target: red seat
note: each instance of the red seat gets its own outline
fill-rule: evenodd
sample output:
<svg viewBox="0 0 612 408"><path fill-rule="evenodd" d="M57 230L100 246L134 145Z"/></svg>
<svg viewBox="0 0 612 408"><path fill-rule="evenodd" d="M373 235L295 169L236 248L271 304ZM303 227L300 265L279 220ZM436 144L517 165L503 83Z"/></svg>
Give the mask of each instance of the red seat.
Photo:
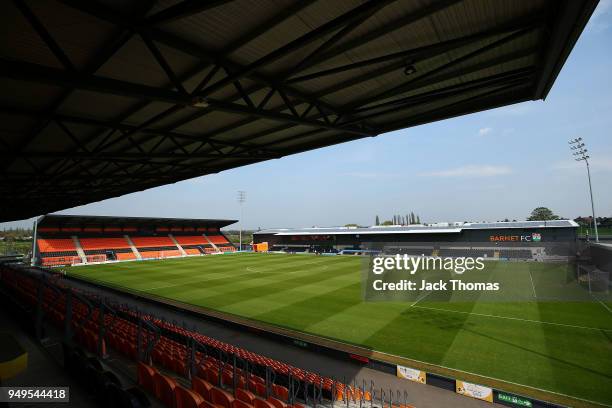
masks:
<svg viewBox="0 0 612 408"><path fill-rule="evenodd" d="M211 399L213 403L220 405L226 408L232 408L232 404L234 400L233 396L227 392L217 387L213 387L211 391Z"/></svg>
<svg viewBox="0 0 612 408"><path fill-rule="evenodd" d="M200 407L201 408L223 408L223 407L217 404L215 404L211 402L204 400Z"/></svg>
<svg viewBox="0 0 612 408"><path fill-rule="evenodd" d="M241 388L237 388L235 394L237 399L238 399L251 405L255 404L254 403L255 398L256 398L254 394L249 391L246 390Z"/></svg>
<svg viewBox="0 0 612 408"><path fill-rule="evenodd" d="M275 408L287 408L287 404L282 401L278 399L273 397L269 397L267 401L272 404Z"/></svg>
<svg viewBox="0 0 612 408"><path fill-rule="evenodd" d="M154 377L157 372L154 368L150 366L143 363L139 362L137 368L137 378L138 384L145 390L150 393L155 394L155 384Z"/></svg>
<svg viewBox="0 0 612 408"><path fill-rule="evenodd" d="M176 408L199 408L204 401L204 398L195 392L192 391L179 385L177 385L175 389L175 398Z"/></svg>
<svg viewBox="0 0 612 408"><path fill-rule="evenodd" d="M183 376L187 376L187 365L183 359L175 358L174 357L172 364L172 370L177 373Z"/></svg>
<svg viewBox="0 0 612 408"><path fill-rule="evenodd" d="M250 404L241 400L235 399L232 404L232 408L254 408L253 405Z"/></svg>
<svg viewBox="0 0 612 408"><path fill-rule="evenodd" d="M283 401L288 401L289 399L289 392L287 388L281 385L272 384L272 389L274 396Z"/></svg>
<svg viewBox="0 0 612 408"><path fill-rule="evenodd" d="M224 371L222 374L222 383L224 386L233 387L233 374L232 372Z"/></svg>
<svg viewBox="0 0 612 408"><path fill-rule="evenodd" d="M269 402L259 398L257 398L254 400L254 404L253 404L255 408L274 408L276 407Z"/></svg>
<svg viewBox="0 0 612 408"><path fill-rule="evenodd" d="M206 381L202 379L197 377L192 377L192 389L200 395L207 401L211 401L211 391L214 387L213 385Z"/></svg>
<svg viewBox="0 0 612 408"><path fill-rule="evenodd" d="M266 385L258 382L255 382L255 392L258 396L263 397L265 398L267 395L267 390Z"/></svg>
<svg viewBox="0 0 612 408"><path fill-rule="evenodd" d="M205 370L205 379L209 382L215 385L219 385L219 374L217 368L213 367L210 367Z"/></svg>
<svg viewBox="0 0 612 408"><path fill-rule="evenodd" d="M175 398L174 391L177 386L176 382L173 378L163 375L159 373L154 374L155 388L155 394L156 398L160 400L166 407L174 407Z"/></svg>
<svg viewBox="0 0 612 408"><path fill-rule="evenodd" d="M174 361L173 357L169 354L163 354L162 357L161 365L166 369L171 370L173 369Z"/></svg>

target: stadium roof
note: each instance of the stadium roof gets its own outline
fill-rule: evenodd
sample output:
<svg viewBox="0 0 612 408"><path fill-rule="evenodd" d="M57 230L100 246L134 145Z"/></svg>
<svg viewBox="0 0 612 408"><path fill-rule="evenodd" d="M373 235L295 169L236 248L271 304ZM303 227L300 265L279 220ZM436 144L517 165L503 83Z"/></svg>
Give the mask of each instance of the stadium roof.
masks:
<svg viewBox="0 0 612 408"><path fill-rule="evenodd" d="M126 217L104 216L72 215L63 215L53 214L40 217L37 221L37 227L93 227L123 226L140 227L164 226L173 227L196 227L200 226L222 228L238 221L234 220L202 219L163 218L147 217Z"/></svg>
<svg viewBox="0 0 612 408"><path fill-rule="evenodd" d="M373 0L369 1L277 0L123 0L59 0L39 1L18 0L1 2L0 92L0 222L29 217L248 164L495 107L545 97L595 7L597 0L506 0L493 3L487 0Z"/></svg>
<svg viewBox="0 0 612 408"><path fill-rule="evenodd" d="M297 229L271 229L254 232L254 234L297 235L346 235L391 234L408 234L451 233L458 233L465 229L485 230L489 229L546 228L577 228L578 224L572 220L555 220L551 221L530 221L508 222L482 223L444 223L429 225L389 226L355 227L321 227Z"/></svg>

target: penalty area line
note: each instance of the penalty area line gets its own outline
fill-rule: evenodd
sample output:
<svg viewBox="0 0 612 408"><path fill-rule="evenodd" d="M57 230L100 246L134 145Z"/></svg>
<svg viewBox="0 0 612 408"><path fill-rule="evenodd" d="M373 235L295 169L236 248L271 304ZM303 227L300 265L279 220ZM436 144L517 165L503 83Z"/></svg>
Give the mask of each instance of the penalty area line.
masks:
<svg viewBox="0 0 612 408"><path fill-rule="evenodd" d="M590 295L596 300L610 313L612 313L612 310L600 299L596 296L591 293Z"/></svg>
<svg viewBox="0 0 612 408"><path fill-rule="evenodd" d="M601 328L575 325L543 321L513 317L506 316L502 316L487 314L471 312L460 311L424 306L413 305L411 307L444 312L453 313L465 314L483 317L511 320L533 323L544 324L565 327L588 330L594 330L599 331L612 332L612 329Z"/></svg>

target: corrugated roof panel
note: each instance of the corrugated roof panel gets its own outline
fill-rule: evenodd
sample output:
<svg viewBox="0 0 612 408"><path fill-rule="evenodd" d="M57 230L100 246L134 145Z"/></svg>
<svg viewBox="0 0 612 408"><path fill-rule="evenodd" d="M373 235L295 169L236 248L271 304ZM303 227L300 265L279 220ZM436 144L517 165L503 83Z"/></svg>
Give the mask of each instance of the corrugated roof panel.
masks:
<svg viewBox="0 0 612 408"><path fill-rule="evenodd" d="M482 0L369 2L354 0L339 2L272 0L236 0L225 3L190 3L195 12L170 15L177 0L162 0L148 4L134 0L104 0L100 2L48 2L22 2L23 13L10 1L0 6L0 115L16 122L0 132L0 145L12 147L0 169L10 181L14 174L22 178L0 186L2 196L19 195L16 206L0 205L4 220L112 196L301 151L521 101L544 98L597 3L593 0L486 1ZM283 75L301 62L299 76L359 63L360 67L302 82L286 83ZM51 166L70 168L76 177L42 180L37 169ZM63 122L76 134L68 138L43 124ZM61 199L44 195L59 185L72 186ZM426 55L387 56L425 46L431 52ZM47 149L29 163L21 157L35 146ZM79 141L86 141L87 148L102 147L94 158L79 150ZM204 145L198 149L198 136L218 139L218 146ZM104 67L93 75L82 66L95 60ZM498 42L493 41L529 26L533 31ZM38 33L25 17L30 8L39 21ZM157 59L142 40L143 33L162 56ZM76 66L76 74L59 62L65 54ZM364 61L382 56L385 61L365 66ZM485 39L482 32L495 29L498 34ZM489 51L469 54L489 43ZM303 39L289 50L285 46L298 38ZM248 65L266 56L266 64ZM403 72L412 64L417 69L413 74ZM185 81L186 93L173 80ZM100 145L106 134L115 134ZM82 165L72 166L75 157ZM201 81L212 74L208 84ZM224 154L223 158L206 156Z"/></svg>

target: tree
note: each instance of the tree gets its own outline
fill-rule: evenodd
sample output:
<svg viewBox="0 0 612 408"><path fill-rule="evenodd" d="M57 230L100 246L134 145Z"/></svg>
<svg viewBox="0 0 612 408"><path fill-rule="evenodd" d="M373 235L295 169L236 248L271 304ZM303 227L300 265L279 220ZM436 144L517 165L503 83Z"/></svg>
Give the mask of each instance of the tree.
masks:
<svg viewBox="0 0 612 408"><path fill-rule="evenodd" d="M381 225L380 224L379 216L377 214L375 220L375 225L377 226Z"/></svg>
<svg viewBox="0 0 612 408"><path fill-rule="evenodd" d="M389 220L387 220L383 222L382 225L385 226L393 225L393 222Z"/></svg>
<svg viewBox="0 0 612 408"><path fill-rule="evenodd" d="M417 215L417 219L416 222L417 224L421 224L420 218L421 217Z"/></svg>
<svg viewBox="0 0 612 408"><path fill-rule="evenodd" d="M538 221L555 220L559 219L559 216L555 215L549 208L545 207L537 207L532 211L530 216L526 219L529 221Z"/></svg>
<svg viewBox="0 0 612 408"><path fill-rule="evenodd" d="M357 227L360 225L353 223L348 223L350 224L345 224L345 227Z"/></svg>

